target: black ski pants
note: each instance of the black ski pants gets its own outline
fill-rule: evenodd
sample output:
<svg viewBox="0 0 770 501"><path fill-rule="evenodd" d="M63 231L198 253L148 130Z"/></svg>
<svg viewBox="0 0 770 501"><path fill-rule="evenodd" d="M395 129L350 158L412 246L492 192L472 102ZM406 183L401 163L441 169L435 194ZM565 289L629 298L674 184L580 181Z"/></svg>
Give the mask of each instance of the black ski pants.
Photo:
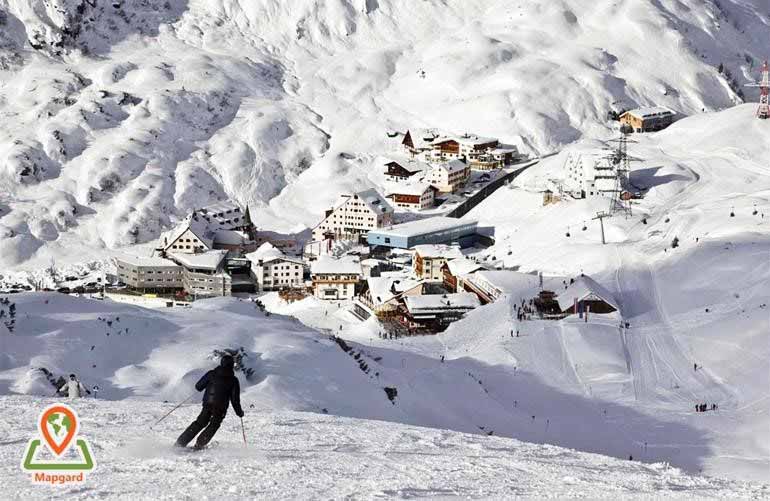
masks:
<svg viewBox="0 0 770 501"><path fill-rule="evenodd" d="M220 407L204 404L200 414L177 439L177 445L185 446L197 435L196 447L205 447L213 437L219 428L227 413L227 407Z"/></svg>

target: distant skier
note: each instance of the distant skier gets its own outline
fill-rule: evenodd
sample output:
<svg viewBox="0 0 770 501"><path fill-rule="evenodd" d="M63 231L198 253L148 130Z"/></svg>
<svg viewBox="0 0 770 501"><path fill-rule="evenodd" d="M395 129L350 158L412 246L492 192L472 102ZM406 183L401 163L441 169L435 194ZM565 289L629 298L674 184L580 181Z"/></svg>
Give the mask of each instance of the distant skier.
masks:
<svg viewBox="0 0 770 501"><path fill-rule="evenodd" d="M234 374L234 358L228 354L221 357L220 366L207 372L195 385L197 391L205 391L202 400L202 409L199 415L177 439L176 446L185 447L198 434L194 448L199 450L205 447L213 437L219 428L227 413L228 405L232 404L234 411L238 417L243 417L244 413L240 404L240 387L238 379Z"/></svg>
<svg viewBox="0 0 770 501"><path fill-rule="evenodd" d="M79 398L91 393L77 378L76 374L70 374L68 380L57 389L57 394L65 395L70 398Z"/></svg>

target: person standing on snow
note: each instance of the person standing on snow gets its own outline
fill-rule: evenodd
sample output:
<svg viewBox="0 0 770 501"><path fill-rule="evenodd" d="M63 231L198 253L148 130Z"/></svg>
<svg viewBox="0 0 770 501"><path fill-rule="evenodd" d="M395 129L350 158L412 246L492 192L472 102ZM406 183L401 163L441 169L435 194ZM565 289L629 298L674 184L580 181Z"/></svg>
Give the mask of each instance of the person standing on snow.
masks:
<svg viewBox="0 0 770 501"><path fill-rule="evenodd" d="M240 384L234 373L234 358L228 354L221 357L220 366L207 372L195 385L196 391L204 391L202 402L202 409L199 415L177 439L176 446L185 447L198 434L194 449L203 449L213 437L219 428L226 415L230 403L237 416L242 418L244 414L240 402Z"/></svg>
<svg viewBox="0 0 770 501"><path fill-rule="evenodd" d="M75 374L69 374L69 381L67 381L63 384L57 389L57 394L62 394L67 396L72 399L73 398L79 398L91 393L77 378Z"/></svg>

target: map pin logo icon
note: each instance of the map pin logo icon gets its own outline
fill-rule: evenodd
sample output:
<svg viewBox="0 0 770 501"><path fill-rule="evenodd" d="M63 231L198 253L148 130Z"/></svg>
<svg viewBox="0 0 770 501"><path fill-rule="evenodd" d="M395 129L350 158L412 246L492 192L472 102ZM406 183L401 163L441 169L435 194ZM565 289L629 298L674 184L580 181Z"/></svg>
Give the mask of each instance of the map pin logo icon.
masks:
<svg viewBox="0 0 770 501"><path fill-rule="evenodd" d="M42 413L38 424L40 433L45 440L48 447L56 456L61 456L69 447L73 438L77 435L78 423L77 416L73 409L64 404L55 404L46 408Z"/></svg>

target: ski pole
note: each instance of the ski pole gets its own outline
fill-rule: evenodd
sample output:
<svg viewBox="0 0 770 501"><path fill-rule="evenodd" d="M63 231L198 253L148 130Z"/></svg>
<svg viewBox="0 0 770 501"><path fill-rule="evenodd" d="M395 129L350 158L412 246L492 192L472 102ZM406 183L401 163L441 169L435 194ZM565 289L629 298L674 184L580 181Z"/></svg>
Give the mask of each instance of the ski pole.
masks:
<svg viewBox="0 0 770 501"><path fill-rule="evenodd" d="M151 424L150 428L152 431L153 427L157 425L165 419L172 413L180 407L194 396L195 396L195 393L193 393L177 405L157 421L152 425Z"/></svg>
<svg viewBox="0 0 770 501"><path fill-rule="evenodd" d="M241 423L243 440L244 442L244 446L247 447L246 437L245 434L245 430L243 422L243 418L241 417L240 419Z"/></svg>

